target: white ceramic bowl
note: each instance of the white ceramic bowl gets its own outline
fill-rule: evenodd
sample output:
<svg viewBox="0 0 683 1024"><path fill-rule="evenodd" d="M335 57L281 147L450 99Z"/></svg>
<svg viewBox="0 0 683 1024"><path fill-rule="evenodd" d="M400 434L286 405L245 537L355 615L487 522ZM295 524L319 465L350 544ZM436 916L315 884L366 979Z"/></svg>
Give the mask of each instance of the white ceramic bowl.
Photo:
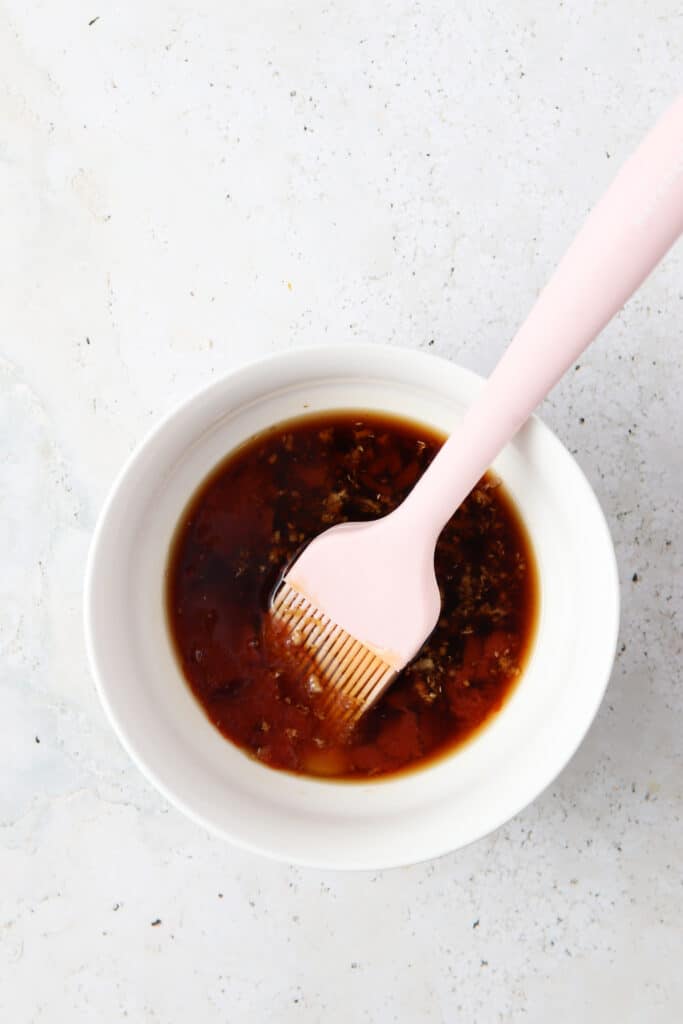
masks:
<svg viewBox="0 0 683 1024"><path fill-rule="evenodd" d="M448 433L482 384L477 376L451 363L420 352L389 347L345 345L287 352L240 369L191 398L164 420L133 453L112 489L93 539L86 579L85 616L88 652L102 702L126 750L151 781L181 810L216 834L255 851L295 863L332 868L378 868L406 864L452 851L495 829L532 801L558 774L580 744L600 704L612 667L618 626L618 584L614 552L606 523L590 486L568 451L538 419L532 419L494 465L517 504L531 536L540 574L541 606L536 642L523 677L499 714L466 746L430 766L390 780L354 783L317 780L268 769L225 740L207 719L181 675L172 650L164 611L164 574L170 541L185 504L212 467L230 450L262 428L309 411L346 408L383 410L420 420Z"/></svg>

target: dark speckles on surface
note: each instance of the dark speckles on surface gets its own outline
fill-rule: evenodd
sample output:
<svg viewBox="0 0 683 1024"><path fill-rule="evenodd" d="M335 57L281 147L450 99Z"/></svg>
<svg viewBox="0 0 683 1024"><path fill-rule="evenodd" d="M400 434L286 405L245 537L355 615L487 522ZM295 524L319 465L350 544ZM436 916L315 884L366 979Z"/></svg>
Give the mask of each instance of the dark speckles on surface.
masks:
<svg viewBox="0 0 683 1024"><path fill-rule="evenodd" d="M683 998L681 848L681 564L680 500L682 245L678 245L556 388L539 413L571 449L595 488L614 539L622 580L622 649L603 705L584 743L557 781L514 821L471 846L433 863L373 874L291 869L225 844L164 806L115 741L97 707L79 643L83 561L95 515L124 456L158 414L208 381L211 372L197 338L216 335L216 375L260 354L351 337L426 349L488 373L600 191L660 110L680 91L681 0L654 0L633 18L621 2L497 5L427 3L268 5L265 18L243 4L109 4L99 21L91 6L6 3L0 49L12 85L3 125L4 276L0 413L17 465L2 461L2 522L14 523L3 549L2 710L0 1016L9 1022L220 1022L360 1024L680 1023ZM155 902L168 916L156 931L138 910ZM567 881L587 876L600 899ZM286 274L302 284L292 292L274 285ZM79 483L75 496L64 495L63 472ZM656 799L644 800L650 778L662 785ZM110 890L124 894L116 914Z"/></svg>

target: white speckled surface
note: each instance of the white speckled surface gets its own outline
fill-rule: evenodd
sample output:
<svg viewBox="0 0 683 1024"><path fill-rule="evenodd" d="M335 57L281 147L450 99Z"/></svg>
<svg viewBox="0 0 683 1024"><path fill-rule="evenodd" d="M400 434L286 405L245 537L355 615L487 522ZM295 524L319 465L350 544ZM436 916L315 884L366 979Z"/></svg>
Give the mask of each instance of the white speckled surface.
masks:
<svg viewBox="0 0 683 1024"><path fill-rule="evenodd" d="M0 467L0 1018L8 1021L319 1022L487 1022L675 1024L683 1008L681 693L681 499L683 250L679 247L547 403L542 414L574 452L597 490L615 537L624 597L621 648L605 703L586 742L556 784L511 824L477 845L433 863L373 876L321 874L272 864L212 840L166 805L130 764L103 717L86 665L81 630L81 585L87 547L99 507L120 463L152 421L188 392L253 355L300 344L358 339L432 348L482 372L490 368L588 207L655 116L682 86L683 14L676 0L500 4L314 2L228 4L215 0L48 4L39 0L0 0L0 417L2 444Z"/></svg>

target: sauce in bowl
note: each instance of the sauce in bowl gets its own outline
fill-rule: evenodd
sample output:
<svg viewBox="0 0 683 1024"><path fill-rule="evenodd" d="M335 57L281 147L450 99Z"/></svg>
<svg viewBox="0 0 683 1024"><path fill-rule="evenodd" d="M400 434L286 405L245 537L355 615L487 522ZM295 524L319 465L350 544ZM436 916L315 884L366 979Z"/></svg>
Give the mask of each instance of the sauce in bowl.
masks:
<svg viewBox="0 0 683 1024"><path fill-rule="evenodd" d="M519 677L532 644L537 615L537 572L527 534L504 487L488 472L446 526L437 545L435 565L442 597L442 616L423 648L351 734L341 737L330 732L320 707L319 682L301 674L285 645L269 629L268 603L282 572L303 545L334 523L377 518L391 511L406 496L443 443L443 437L427 427L379 413L342 411L316 414L281 424L243 444L217 467L192 498L175 533L167 571L167 608L170 631L183 675L211 721L225 737L268 766L311 775L356 779L383 776L430 762L466 741L500 709Z"/></svg>

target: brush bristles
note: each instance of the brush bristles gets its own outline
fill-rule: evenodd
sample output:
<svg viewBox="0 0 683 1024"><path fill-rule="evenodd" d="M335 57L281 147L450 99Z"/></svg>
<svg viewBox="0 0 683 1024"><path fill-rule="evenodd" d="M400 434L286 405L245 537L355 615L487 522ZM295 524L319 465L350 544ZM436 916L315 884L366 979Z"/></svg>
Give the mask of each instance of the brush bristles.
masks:
<svg viewBox="0 0 683 1024"><path fill-rule="evenodd" d="M327 716L336 718L345 725L353 725L365 710L371 707L397 674L396 669L360 641L345 631L289 584L285 580L276 593L270 608L274 618L286 627L289 641L319 680L323 693L322 708Z"/></svg>

